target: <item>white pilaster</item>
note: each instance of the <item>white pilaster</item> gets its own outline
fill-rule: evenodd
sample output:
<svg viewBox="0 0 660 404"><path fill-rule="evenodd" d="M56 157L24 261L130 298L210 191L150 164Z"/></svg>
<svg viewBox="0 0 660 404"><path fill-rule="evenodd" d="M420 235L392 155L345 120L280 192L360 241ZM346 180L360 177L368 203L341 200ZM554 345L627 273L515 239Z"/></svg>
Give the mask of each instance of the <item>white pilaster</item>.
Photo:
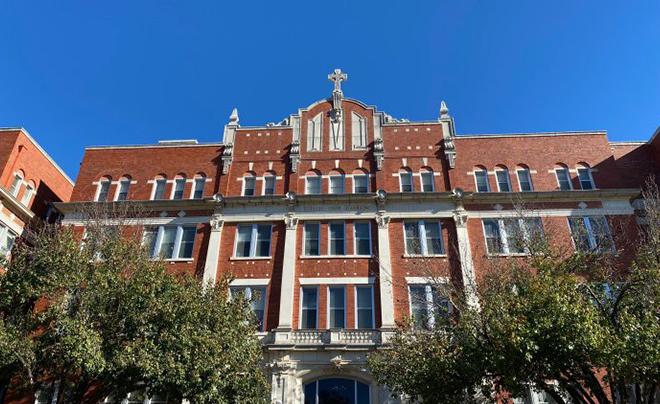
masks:
<svg viewBox="0 0 660 404"><path fill-rule="evenodd" d="M467 214L464 209L458 208L454 213L454 219L456 227L457 239L460 259L462 280L468 305L472 307L478 308L479 303L476 291L476 281L469 237L467 226Z"/></svg>
<svg viewBox="0 0 660 404"><path fill-rule="evenodd" d="M393 293L392 272L390 244L388 228L390 217L380 214L377 217L378 228L379 282L381 309L382 329L392 329L396 327L394 319L394 302Z"/></svg>
<svg viewBox="0 0 660 404"><path fill-rule="evenodd" d="M285 235L284 251L282 275L282 282L280 294L279 321L278 329L284 330L292 328L293 318L293 313L295 281L296 245L298 219L292 215L288 215L285 219L286 228Z"/></svg>
<svg viewBox="0 0 660 404"><path fill-rule="evenodd" d="M211 231L208 244L205 264L203 276L203 281L204 285L214 286L216 282L220 248L221 237L223 225L223 221L220 215L214 215L210 221Z"/></svg>

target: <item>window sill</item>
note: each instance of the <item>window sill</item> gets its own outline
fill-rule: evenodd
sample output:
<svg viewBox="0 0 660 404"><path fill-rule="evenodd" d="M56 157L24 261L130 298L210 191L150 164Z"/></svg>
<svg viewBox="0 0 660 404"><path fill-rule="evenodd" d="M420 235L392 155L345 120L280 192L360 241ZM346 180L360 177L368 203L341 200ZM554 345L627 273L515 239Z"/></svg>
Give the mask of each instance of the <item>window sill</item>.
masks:
<svg viewBox="0 0 660 404"><path fill-rule="evenodd" d="M298 257L301 259L316 259L320 260L325 259L370 259L374 256L372 255L320 255L314 256L302 255Z"/></svg>
<svg viewBox="0 0 660 404"><path fill-rule="evenodd" d="M432 254L428 255L416 254L403 254L402 257L405 258L448 258L447 254Z"/></svg>
<svg viewBox="0 0 660 404"><path fill-rule="evenodd" d="M164 262L175 263L192 263L194 260L194 258L178 258L176 259L163 259Z"/></svg>
<svg viewBox="0 0 660 404"><path fill-rule="evenodd" d="M531 255L528 253L488 253L487 256L492 258L496 258L517 257L526 257Z"/></svg>
<svg viewBox="0 0 660 404"><path fill-rule="evenodd" d="M239 257L234 256L230 257L231 262L232 261L246 261L265 260L272 260L272 256L262 257Z"/></svg>

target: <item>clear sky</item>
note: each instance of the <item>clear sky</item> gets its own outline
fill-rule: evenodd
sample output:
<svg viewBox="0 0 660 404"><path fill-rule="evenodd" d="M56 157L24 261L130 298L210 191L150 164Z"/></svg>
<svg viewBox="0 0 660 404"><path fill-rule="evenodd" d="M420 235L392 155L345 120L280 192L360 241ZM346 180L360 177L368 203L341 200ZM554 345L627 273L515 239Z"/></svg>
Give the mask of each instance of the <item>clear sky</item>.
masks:
<svg viewBox="0 0 660 404"><path fill-rule="evenodd" d="M24 126L75 180L85 145L154 143L160 139L195 138L202 142L219 141L232 107L238 107L242 125L257 125L279 120L314 101L329 96L333 85L325 77L336 66L350 74L343 87L346 96L375 105L392 116L418 120L436 119L441 99L445 99L461 134L607 129L611 140L647 140L660 123L660 1L531 1L471 1L467 0L395 1L225 1L215 0L171 1L167 0L57 1L0 0L0 126Z"/></svg>

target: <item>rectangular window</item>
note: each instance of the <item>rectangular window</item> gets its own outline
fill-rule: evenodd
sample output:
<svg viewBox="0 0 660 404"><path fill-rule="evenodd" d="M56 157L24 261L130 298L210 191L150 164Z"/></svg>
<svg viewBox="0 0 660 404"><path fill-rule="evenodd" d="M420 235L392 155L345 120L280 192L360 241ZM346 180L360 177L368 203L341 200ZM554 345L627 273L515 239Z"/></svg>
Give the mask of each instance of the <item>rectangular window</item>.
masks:
<svg viewBox="0 0 660 404"><path fill-rule="evenodd" d="M251 310L255 317L256 323L259 330L263 330L266 298L266 286L249 286L247 287L230 287L230 292L232 299L241 296L248 300Z"/></svg>
<svg viewBox="0 0 660 404"><path fill-rule="evenodd" d="M320 223L304 223L304 256L320 256Z"/></svg>
<svg viewBox="0 0 660 404"><path fill-rule="evenodd" d="M345 193L345 177L342 175L333 175L329 177L329 186L330 184L329 193L332 194L341 194Z"/></svg>
<svg viewBox="0 0 660 404"><path fill-rule="evenodd" d="M121 180L118 185L119 187L117 197L117 201L124 201L128 199L128 193L130 186L130 180Z"/></svg>
<svg viewBox="0 0 660 404"><path fill-rule="evenodd" d="M154 198L152 199L156 200L160 200L165 199L165 192L167 181L166 179L157 179L155 183Z"/></svg>
<svg viewBox="0 0 660 404"><path fill-rule="evenodd" d="M5 256L10 253L14 243L17 236L13 231L9 230L9 228L2 224L0 224L0 255Z"/></svg>
<svg viewBox="0 0 660 404"><path fill-rule="evenodd" d="M517 169L517 174L521 193L522 192L529 192L533 191L533 189L530 170L525 168L526 169Z"/></svg>
<svg viewBox="0 0 660 404"><path fill-rule="evenodd" d="M578 251L587 252L600 252L613 251L614 247L607 220L604 216L592 216L590 217L572 217L568 218L573 240Z"/></svg>
<svg viewBox="0 0 660 404"><path fill-rule="evenodd" d="M321 192L321 177L319 176L306 176L305 181L306 179L306 184L305 193L308 194L320 194Z"/></svg>
<svg viewBox="0 0 660 404"><path fill-rule="evenodd" d="M175 178L173 197L171 198L175 200L179 200L183 199L184 194L185 182L186 182L185 178L178 178L176 180Z"/></svg>
<svg viewBox="0 0 660 404"><path fill-rule="evenodd" d="M99 193L98 191L97 201L99 201L103 202L107 201L109 192L110 185L110 181L101 181L99 185Z"/></svg>
<svg viewBox="0 0 660 404"><path fill-rule="evenodd" d="M412 192L414 191L413 184L413 177L412 173L408 172L401 172L399 173L400 179L400 184L401 192Z"/></svg>
<svg viewBox="0 0 660 404"><path fill-rule="evenodd" d="M421 255L425 256L444 255L444 244L442 238L442 233L440 221L406 221L404 224L404 232L406 252L407 255Z"/></svg>
<svg viewBox="0 0 660 404"><path fill-rule="evenodd" d="M425 328L429 329L433 327L438 317L446 317L450 314L451 308L448 298L439 295L435 287L428 285L410 285L409 292L411 316L414 324L417 328Z"/></svg>
<svg viewBox="0 0 660 404"><path fill-rule="evenodd" d="M358 174L353 176L354 193L368 193L369 191L368 175Z"/></svg>
<svg viewBox="0 0 660 404"><path fill-rule="evenodd" d="M373 309L373 290L372 286L358 286L356 289L356 328L361 329L369 329L374 328Z"/></svg>
<svg viewBox="0 0 660 404"><path fill-rule="evenodd" d="M191 259L193 255L193 250L196 232L196 226L157 226L159 227L145 228L142 241L150 256L165 259Z"/></svg>
<svg viewBox="0 0 660 404"><path fill-rule="evenodd" d="M204 177L199 177L195 178L194 183L193 199L202 199L203 197L206 180L206 178Z"/></svg>
<svg viewBox="0 0 660 404"><path fill-rule="evenodd" d="M434 176L433 172L429 172L427 171L421 173L422 192L433 192L434 190Z"/></svg>
<svg viewBox="0 0 660 404"><path fill-rule="evenodd" d="M511 190L509 179L509 174L508 170L500 169L499 169L495 171L495 173L499 192L510 192Z"/></svg>
<svg viewBox="0 0 660 404"><path fill-rule="evenodd" d="M265 176L264 177L264 182L263 195L274 195L275 193L275 189L276 177L273 175L267 175Z"/></svg>
<svg viewBox="0 0 660 404"><path fill-rule="evenodd" d="M328 224L329 230L329 255L345 255L345 222L332 222Z"/></svg>
<svg viewBox="0 0 660 404"><path fill-rule="evenodd" d="M581 189L586 190L591 190L595 188L595 187L592 180L591 170L588 168L578 168L577 171L578 177L581 187Z"/></svg>
<svg viewBox="0 0 660 404"><path fill-rule="evenodd" d="M560 191L561 190L571 190L572 188L571 180L569 172L570 171L566 168L556 168L555 171Z"/></svg>
<svg viewBox="0 0 660 404"><path fill-rule="evenodd" d="M488 172L485 170L475 170L474 172L475 180L477 188L477 192L489 192L490 190L489 182L488 177Z"/></svg>
<svg viewBox="0 0 660 404"><path fill-rule="evenodd" d="M301 291L302 296L301 299L301 311L300 328L305 329L317 329L317 318L318 296L318 291L317 287L303 287Z"/></svg>
<svg viewBox="0 0 660 404"><path fill-rule="evenodd" d="M25 191L22 198L21 202L22 204L27 206L29 203L32 196L34 190L32 186L29 184L27 185L26 186Z"/></svg>
<svg viewBox="0 0 660 404"><path fill-rule="evenodd" d="M535 218L517 218L495 219L484 219L483 224L487 250L488 254L523 254L529 252L529 246L533 243L540 241L543 237L543 228L541 219L537 217Z"/></svg>
<svg viewBox="0 0 660 404"><path fill-rule="evenodd" d="M369 222L354 222L354 231L355 245L354 247L355 255L371 256L371 230Z"/></svg>
<svg viewBox="0 0 660 404"><path fill-rule="evenodd" d="M237 230L235 252L234 257L270 257L270 250L272 227L270 224L256 224L252 225L238 225Z"/></svg>
<svg viewBox="0 0 660 404"><path fill-rule="evenodd" d="M255 196L256 179L255 177L251 176L247 176L243 177L243 196Z"/></svg>
<svg viewBox="0 0 660 404"><path fill-rule="evenodd" d="M17 196L23 179L20 175L15 175L11 185L9 191L12 195Z"/></svg>
<svg viewBox="0 0 660 404"><path fill-rule="evenodd" d="M328 287L328 311L329 309L328 318L328 328L336 329L337 328L345 328L345 289L343 286L339 287L333 287Z"/></svg>
<svg viewBox="0 0 660 404"><path fill-rule="evenodd" d="M307 132L307 151L322 151L322 119L323 113L320 113L308 121Z"/></svg>

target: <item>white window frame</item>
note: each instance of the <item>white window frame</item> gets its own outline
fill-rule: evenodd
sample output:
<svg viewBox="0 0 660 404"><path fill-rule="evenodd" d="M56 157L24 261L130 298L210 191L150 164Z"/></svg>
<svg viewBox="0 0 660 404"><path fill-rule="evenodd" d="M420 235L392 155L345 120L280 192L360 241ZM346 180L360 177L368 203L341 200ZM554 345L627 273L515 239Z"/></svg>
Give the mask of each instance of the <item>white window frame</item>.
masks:
<svg viewBox="0 0 660 404"><path fill-rule="evenodd" d="M206 186L206 177L204 176L198 175L192 178L192 185L191 189L190 198L191 199L195 200L195 194L198 190L198 184L201 183L201 187L202 187L201 191L202 193L199 199L200 200L204 198L204 190Z"/></svg>
<svg viewBox="0 0 660 404"><path fill-rule="evenodd" d="M161 177L157 177L159 178L154 178L150 198L150 200L165 200L167 184L168 182L167 178ZM163 198L161 199L156 199L156 193L159 181L160 181L164 183L163 194Z"/></svg>
<svg viewBox="0 0 660 404"><path fill-rule="evenodd" d="M558 171L561 170L565 170L567 175L567 180L569 187L567 190L573 190L572 177L571 179L570 169L567 167L556 167L554 168L555 176L559 190L563 190L561 187L561 182L559 178Z"/></svg>
<svg viewBox="0 0 660 404"><path fill-rule="evenodd" d="M327 285L326 288L327 297L326 312L326 329L345 329L349 328L347 322L347 289L346 285L342 284L337 284L335 285ZM330 305L330 289L343 289L343 327L331 327L330 320L330 312L332 308Z"/></svg>
<svg viewBox="0 0 660 404"><path fill-rule="evenodd" d="M489 179L489 175L488 170L479 168L473 170L473 175L475 186L475 191L478 192L491 192L491 189ZM479 186L477 178L477 172L481 173L485 173L486 185L487 190L483 191L479 190Z"/></svg>
<svg viewBox="0 0 660 404"><path fill-rule="evenodd" d="M428 170L426 171L420 171L419 175L420 181L420 188L421 192L435 192L435 175L433 171ZM425 190L424 187L424 183L423 179L424 175L429 175L431 178L431 190L429 191Z"/></svg>
<svg viewBox="0 0 660 404"><path fill-rule="evenodd" d="M344 174L332 174L328 176L328 194L340 195L346 193L346 175ZM333 179L337 181L338 177L341 182L341 192L332 192L333 187L332 185Z"/></svg>
<svg viewBox="0 0 660 404"><path fill-rule="evenodd" d="M3 223L0 223L0 245L5 244L7 239L11 236L11 244L6 252L0 249L0 253L6 256L10 254L18 234L16 233Z"/></svg>
<svg viewBox="0 0 660 404"><path fill-rule="evenodd" d="M376 329L375 320L375 308L374 289L373 285L355 285L354 288L355 303L354 306L354 316L355 322L354 329ZM359 310L358 303L358 289L369 289L371 297L371 318L372 328L361 328L359 325L359 318L358 314Z"/></svg>
<svg viewBox="0 0 660 404"><path fill-rule="evenodd" d="M312 175L308 176L305 176L305 194L308 195L317 195L322 194L322 176L318 175ZM318 191L320 192L316 193L309 192L310 188L309 185L311 181L309 181L313 178L319 182Z"/></svg>
<svg viewBox="0 0 660 404"><path fill-rule="evenodd" d="M266 325L266 321L268 301L268 284L242 285L231 285L230 283L229 289L231 298L234 298L233 291L238 290L243 291L245 297L250 303L250 308L253 312L253 308L251 304L253 289L263 289L263 315L260 327L258 327L258 331L264 331Z"/></svg>
<svg viewBox="0 0 660 404"><path fill-rule="evenodd" d="M577 166L576 169L576 175L579 183L582 190L596 190L596 186L595 182L593 178L592 171L591 167L585 166ZM580 170L584 170L588 173L587 174L591 187L590 189L585 189L583 186L582 181L580 178Z"/></svg>
<svg viewBox="0 0 660 404"><path fill-rule="evenodd" d="M495 169L494 174L498 192L512 192L512 187L510 178L510 174L508 169L500 168L499 167ZM506 177L506 182L509 190L508 191L504 191L502 190L500 185L500 181L498 177L498 173L505 173Z"/></svg>
<svg viewBox="0 0 660 404"><path fill-rule="evenodd" d="M124 200L128 200L128 193L129 193L132 180L128 178L124 177L123 177L117 182L116 187L115 194L113 200L114 201L119 201L119 196L121 192L121 189L124 184L128 184L126 186L126 199Z"/></svg>
<svg viewBox="0 0 660 404"><path fill-rule="evenodd" d="M370 178L369 174L361 173L357 174L353 174L352 177L352 192L353 194L357 194L356 189L356 177L363 177L366 183L366 192L363 193L366 194L370 192Z"/></svg>
<svg viewBox="0 0 660 404"><path fill-rule="evenodd" d="M607 236L609 239L611 246L610 251L614 252L616 249L607 217L603 215L595 215L591 216L569 216L567 219L569 230L575 251L580 251L576 243L570 223L570 219L583 219L584 226L587 233L589 244L590 251L595 252L605 252L605 249L601 250L596 247L598 247L595 233L591 222L592 218L604 218L604 221L607 228Z"/></svg>
<svg viewBox="0 0 660 404"><path fill-rule="evenodd" d="M421 219L417 220L404 220L402 224L404 246L405 256L410 257L442 257L446 256L445 241L442 232L443 229L441 221L432 219L430 220ZM425 231L427 222L437 224L439 228L439 231L442 248L442 254L429 254ZM417 223L417 229L419 233L421 254L409 253L406 241L406 231L405 227L406 223Z"/></svg>
<svg viewBox="0 0 660 404"><path fill-rule="evenodd" d="M187 181L185 177L175 177L173 181L172 186L170 198L170 200L175 200L175 196L178 182L179 183L183 183L183 189L181 190L182 194L181 200L185 199L185 187L186 181Z"/></svg>
<svg viewBox="0 0 660 404"><path fill-rule="evenodd" d="M164 261L194 261L194 250L190 258L183 258L179 257L181 244L183 236L184 228L194 228L196 232L196 225L160 225L158 226L147 226L152 229L157 228L157 232L152 251L149 252L149 256L153 259L159 259L162 240L165 232L165 228L172 228L176 227L176 232L173 249L173 256L169 258L162 257ZM196 235L193 241L193 250L196 239ZM147 230L143 231L143 239Z"/></svg>
<svg viewBox="0 0 660 404"><path fill-rule="evenodd" d="M531 170L528 168L524 168L520 167L516 169L516 175L518 180L519 190L521 192L532 192L534 191L534 187L532 179ZM526 172L529 180L530 189L528 190L523 190L522 187L522 183L520 173L522 172Z"/></svg>
<svg viewBox="0 0 660 404"><path fill-rule="evenodd" d="M257 177L253 175L244 175L242 178L242 187L241 196L255 196L257 195L256 190L257 186L256 181L257 183ZM252 179L254 186L252 195L246 195L246 191L247 187L246 186L247 182L247 178Z"/></svg>
<svg viewBox="0 0 660 404"><path fill-rule="evenodd" d="M269 195L274 195L276 194L276 190L277 178L275 175L269 174L265 174L262 178L262 195L265 196ZM273 191L272 194L267 194L266 192L267 188L266 183L267 185L267 179L271 179L273 183L273 188L272 186Z"/></svg>
<svg viewBox="0 0 660 404"><path fill-rule="evenodd" d="M518 226L522 231L524 240L528 242L531 240L531 236L529 232L529 228L525 222L527 220L541 220L540 217L535 217L517 218L514 217L510 218L482 218L482 230L484 237L484 243L486 247L487 255L492 256L522 256L529 255L529 252L510 252L510 247L508 241L508 236L505 223L505 220L514 220L518 221ZM498 226L499 241L502 246L502 252L491 252L488 248L485 221L496 221ZM543 225L541 221L541 226Z"/></svg>
<svg viewBox="0 0 660 404"><path fill-rule="evenodd" d="M299 306L298 329L309 330L316 330L320 329L319 325L319 317L320 289L318 285L306 285L300 287L299 292L299 299L300 303ZM303 290L307 288L316 290L316 311L315 324L315 328L302 328L302 322L303 304L304 302L303 295L304 297Z"/></svg>
<svg viewBox="0 0 660 404"><path fill-rule="evenodd" d="M303 223L303 242L302 249L303 257L318 257L322 255L321 252L321 223L316 221L307 221ZM307 227L308 223L310 225L314 225L318 226L318 240L317 238L318 255L307 255L306 246L308 235Z"/></svg>
<svg viewBox="0 0 660 404"><path fill-rule="evenodd" d="M10 185L9 192L15 197L17 197L20 192L20 189L24 181L24 176L19 173L18 171L14 173L14 177L12 178L12 182ZM11 190L14 186L15 183L16 185L15 189Z"/></svg>
<svg viewBox="0 0 660 404"><path fill-rule="evenodd" d="M232 259L246 259L250 260L259 259L272 259L272 251L273 247L272 243L273 229L273 224L261 223L250 224L248 223L239 223L236 227L236 231L234 241L234 245L232 255ZM236 254L237 253L238 237L239 229L242 225L242 227L251 226L250 245L250 251L248 257L241 257ZM258 231L258 226L270 226L269 250L269 254L266 256L256 256L257 243Z"/></svg>
<svg viewBox="0 0 660 404"><path fill-rule="evenodd" d="M29 183L26 183L24 193L21 199L21 203L25 206L29 206L30 203L35 191L34 187Z"/></svg>
<svg viewBox="0 0 660 404"><path fill-rule="evenodd" d="M372 236L372 232L371 221L356 220L358 221L353 221L353 252L355 256L364 257L370 257L373 255ZM358 254L357 241L357 235L355 225L358 224L368 224L369 248L369 253L365 255L366 254Z"/></svg>
<svg viewBox="0 0 660 404"><path fill-rule="evenodd" d="M108 197L110 194L110 186L112 185L112 181L109 179L105 178L100 180L99 180L96 191L94 199L94 201L99 202L107 202ZM104 183L108 183L108 189L105 200L101 201L99 199L101 195L101 190Z"/></svg>
<svg viewBox="0 0 660 404"><path fill-rule="evenodd" d="M399 178L400 192L403 193L411 193L415 192L414 185L414 176L412 172L410 171L399 171ZM409 176L410 176L410 191L404 191L403 188L403 181L402 179L404 175Z"/></svg>
<svg viewBox="0 0 660 404"><path fill-rule="evenodd" d="M419 284L421 283L408 283L408 290L409 312L412 319L413 317L413 302L411 290L413 288L417 288L424 287L426 308L428 319L426 325L428 329L432 329L435 325L435 316L436 306L440 302L435 302L434 297L433 289L433 285L429 283ZM448 297L441 297L447 300L448 306L447 315L451 315L452 311L452 306L450 301Z"/></svg>
<svg viewBox="0 0 660 404"><path fill-rule="evenodd" d="M328 240L328 244L327 248L328 256L342 257L347 255L347 251L346 228L346 221L329 221L327 226ZM331 224L341 224L343 227L343 246L344 254L332 254L331 251L332 251L331 247L332 243L331 234Z"/></svg>

